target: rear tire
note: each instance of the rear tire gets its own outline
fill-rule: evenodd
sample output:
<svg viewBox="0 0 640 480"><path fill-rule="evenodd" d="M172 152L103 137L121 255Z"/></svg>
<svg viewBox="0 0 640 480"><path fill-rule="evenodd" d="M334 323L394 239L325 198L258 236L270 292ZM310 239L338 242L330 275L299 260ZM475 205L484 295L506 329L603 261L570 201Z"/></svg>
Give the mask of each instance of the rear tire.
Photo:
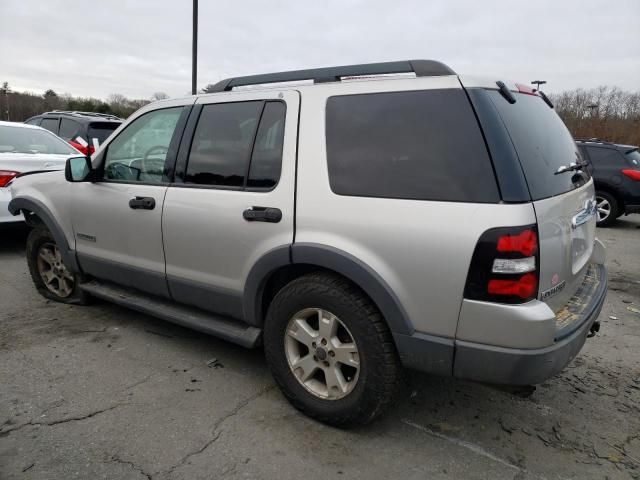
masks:
<svg viewBox="0 0 640 480"><path fill-rule="evenodd" d="M597 227L609 227L621 214L616 197L605 191L596 191L597 215Z"/></svg>
<svg viewBox="0 0 640 480"><path fill-rule="evenodd" d="M340 276L322 273L312 273L294 280L277 293L268 310L264 332L264 342L266 358L275 380L291 404L305 414L324 423L339 427L346 427L365 424L380 416L391 403L398 389L403 372L391 334L377 307L356 287Z"/></svg>
<svg viewBox="0 0 640 480"><path fill-rule="evenodd" d="M36 288L41 295L48 299L63 303L84 305L89 303L90 296L80 289L79 285L82 280L82 276L71 272L62 260L59 249L51 233L43 226L37 226L31 230L27 238L26 253L29 271Z"/></svg>

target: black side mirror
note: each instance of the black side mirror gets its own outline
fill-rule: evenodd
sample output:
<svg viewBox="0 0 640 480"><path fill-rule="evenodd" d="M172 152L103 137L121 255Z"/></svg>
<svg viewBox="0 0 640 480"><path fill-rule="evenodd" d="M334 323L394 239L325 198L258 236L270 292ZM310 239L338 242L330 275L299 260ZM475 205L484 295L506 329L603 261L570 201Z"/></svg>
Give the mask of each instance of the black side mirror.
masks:
<svg viewBox="0 0 640 480"><path fill-rule="evenodd" d="M77 182L92 181L92 176L91 174L93 171L90 157L86 156L84 157L74 157L67 159L65 167L65 177L68 182Z"/></svg>

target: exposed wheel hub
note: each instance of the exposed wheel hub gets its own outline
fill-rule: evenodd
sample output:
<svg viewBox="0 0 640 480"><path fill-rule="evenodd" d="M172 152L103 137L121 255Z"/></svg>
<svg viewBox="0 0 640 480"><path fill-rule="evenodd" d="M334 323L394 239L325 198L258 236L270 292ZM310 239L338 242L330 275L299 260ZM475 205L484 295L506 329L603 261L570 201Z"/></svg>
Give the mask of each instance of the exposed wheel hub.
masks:
<svg viewBox="0 0 640 480"><path fill-rule="evenodd" d="M322 361L326 360L326 359L328 355L327 351L323 348L321 347L317 347L316 350L315 354L318 359L318 360Z"/></svg>

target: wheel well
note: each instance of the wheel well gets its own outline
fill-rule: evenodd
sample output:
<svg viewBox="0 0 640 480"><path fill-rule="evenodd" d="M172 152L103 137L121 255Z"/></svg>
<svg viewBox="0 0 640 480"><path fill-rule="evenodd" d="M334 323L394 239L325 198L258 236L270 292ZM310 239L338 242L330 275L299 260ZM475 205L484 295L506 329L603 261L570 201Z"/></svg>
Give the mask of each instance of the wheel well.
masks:
<svg viewBox="0 0 640 480"><path fill-rule="evenodd" d="M44 225L44 223L40 217L36 214L29 210L23 209L22 212L25 218L27 225L34 227L42 225Z"/></svg>
<svg viewBox="0 0 640 480"><path fill-rule="evenodd" d="M354 282L352 280L337 272L328 268L310 264L292 264L280 268L271 274L268 279L262 292L261 304L260 321L264 322L269 305L275 296L282 288L295 279L312 272L323 272L340 277L351 283L357 288L380 310L375 301Z"/></svg>

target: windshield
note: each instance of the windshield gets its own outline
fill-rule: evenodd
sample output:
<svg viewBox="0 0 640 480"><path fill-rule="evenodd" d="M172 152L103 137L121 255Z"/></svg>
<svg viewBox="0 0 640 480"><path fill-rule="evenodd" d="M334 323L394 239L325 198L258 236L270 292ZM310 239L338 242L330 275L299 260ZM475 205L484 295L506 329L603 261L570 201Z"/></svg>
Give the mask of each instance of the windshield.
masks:
<svg viewBox="0 0 640 480"><path fill-rule="evenodd" d="M559 116L538 96L512 92L517 102L512 104L505 100L498 91L493 90L488 92L508 131L520 161L533 201L567 192L584 183L588 176L586 169L583 170L585 178L579 183L574 183L577 172L569 168L565 173L555 174L560 167L568 167L573 163L581 163L582 159L571 135Z"/></svg>
<svg viewBox="0 0 640 480"><path fill-rule="evenodd" d="M95 137L100 145L120 126L120 123L108 122L94 122L89 125L88 131L89 141L92 144Z"/></svg>
<svg viewBox="0 0 640 480"><path fill-rule="evenodd" d="M49 132L43 129L8 126L0 126L0 153L36 153L68 155L78 154L79 153L65 142Z"/></svg>
<svg viewBox="0 0 640 480"><path fill-rule="evenodd" d="M627 158L632 165L636 167L640 167L640 152L637 150L632 150L634 151L627 152L626 155Z"/></svg>

